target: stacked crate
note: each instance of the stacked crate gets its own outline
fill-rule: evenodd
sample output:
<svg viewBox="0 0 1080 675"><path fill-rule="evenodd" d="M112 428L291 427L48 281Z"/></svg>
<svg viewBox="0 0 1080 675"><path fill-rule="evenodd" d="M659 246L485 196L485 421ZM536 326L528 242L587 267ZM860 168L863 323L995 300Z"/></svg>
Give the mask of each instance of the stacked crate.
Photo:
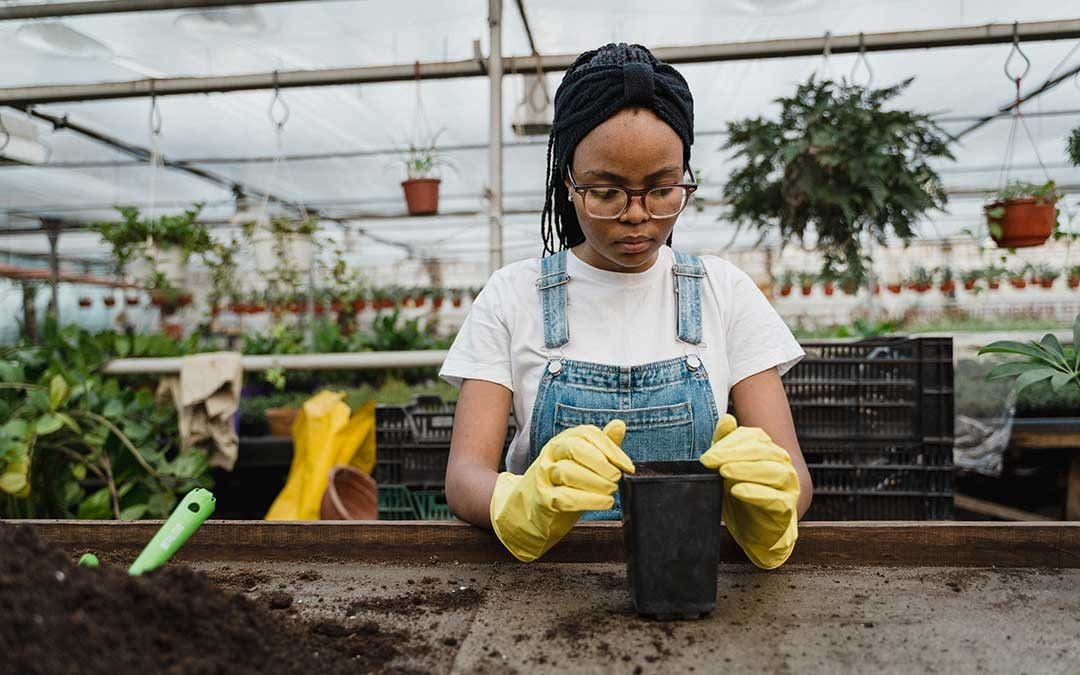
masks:
<svg viewBox="0 0 1080 675"><path fill-rule="evenodd" d="M951 338L888 338L848 342L818 342L802 344L808 356L783 377L800 444L814 482L814 500L806 518L817 520L949 519L953 517L953 362Z"/></svg>

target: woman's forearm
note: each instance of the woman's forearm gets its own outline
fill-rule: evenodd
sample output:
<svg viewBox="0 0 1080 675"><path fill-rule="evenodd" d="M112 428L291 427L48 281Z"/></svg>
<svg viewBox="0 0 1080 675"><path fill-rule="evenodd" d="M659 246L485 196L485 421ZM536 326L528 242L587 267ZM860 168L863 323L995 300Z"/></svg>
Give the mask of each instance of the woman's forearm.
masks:
<svg viewBox="0 0 1080 675"><path fill-rule="evenodd" d="M474 462L448 467L446 479L446 493L448 505L457 517L480 527L490 528L490 502L499 472Z"/></svg>

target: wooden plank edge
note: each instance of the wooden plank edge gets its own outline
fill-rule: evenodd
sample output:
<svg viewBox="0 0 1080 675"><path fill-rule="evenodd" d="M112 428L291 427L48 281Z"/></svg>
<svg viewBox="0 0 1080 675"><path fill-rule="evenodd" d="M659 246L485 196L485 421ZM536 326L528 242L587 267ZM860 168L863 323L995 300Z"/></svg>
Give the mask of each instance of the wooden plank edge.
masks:
<svg viewBox="0 0 1080 675"><path fill-rule="evenodd" d="M859 566L951 566L1066 568L1080 568L1080 522L1030 523L887 521L858 522L808 522L800 525L800 539L788 564ZM178 554L176 559L192 561L353 561L421 564L432 562L515 562L492 533L459 521L441 522L426 521L360 522L326 521L303 522L207 521ZM65 520L0 521L34 526L41 538L75 554L90 550L120 558L133 558L158 529L160 521L129 522ZM625 561L621 523L590 523L579 525L541 560L545 562L570 563ZM746 558L727 532L723 534L719 553L722 562L746 562Z"/></svg>

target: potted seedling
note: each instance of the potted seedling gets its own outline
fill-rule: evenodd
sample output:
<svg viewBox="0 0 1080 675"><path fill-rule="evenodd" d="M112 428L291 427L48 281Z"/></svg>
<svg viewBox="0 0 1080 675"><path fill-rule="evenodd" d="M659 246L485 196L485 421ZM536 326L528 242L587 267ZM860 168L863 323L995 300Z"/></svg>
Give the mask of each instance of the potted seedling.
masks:
<svg viewBox="0 0 1080 675"><path fill-rule="evenodd" d="M939 290L944 293L954 293L956 286L953 271L947 266L938 267L939 286Z"/></svg>
<svg viewBox="0 0 1080 675"><path fill-rule="evenodd" d="M187 264L192 255L203 255L212 248L213 242L206 227L197 222L202 205L197 204L181 213L145 219L136 207L117 207L123 219L119 221L91 223L90 229L96 232L110 245L117 270L121 275L130 265L135 264L134 276L149 284L160 274L171 286L180 287L186 283Z"/></svg>
<svg viewBox="0 0 1080 675"><path fill-rule="evenodd" d="M903 284L902 280L896 280L894 281L889 281L886 286L889 291L894 294L899 294L902 292Z"/></svg>
<svg viewBox="0 0 1080 675"><path fill-rule="evenodd" d="M125 296L125 301L127 305L133 307L139 305L140 299L137 294L129 294Z"/></svg>
<svg viewBox="0 0 1080 675"><path fill-rule="evenodd" d="M787 297L791 295L795 279L795 276L793 272L785 269L775 281L776 286L779 288L779 292L782 297Z"/></svg>
<svg viewBox="0 0 1080 675"><path fill-rule="evenodd" d="M802 296L808 296L812 293L813 287L817 279L818 274L802 271L804 272L798 272L797 276Z"/></svg>
<svg viewBox="0 0 1080 675"><path fill-rule="evenodd" d="M116 298L112 295L108 295L103 298L103 302L105 306L111 308L116 305Z"/></svg>
<svg viewBox="0 0 1080 675"><path fill-rule="evenodd" d="M1060 197L1052 180L1040 186L1018 181L1012 183L992 196L990 202L984 206L990 235L1000 248L1012 249L1042 245L1058 228L1056 204Z"/></svg>
<svg viewBox="0 0 1080 675"><path fill-rule="evenodd" d="M314 236L317 230L318 218L314 217L296 218L278 217L260 221L243 223L244 232L252 246L257 271L266 275L272 275L287 286L295 286L300 283L302 275L306 275L311 268L315 247Z"/></svg>
<svg viewBox="0 0 1080 675"><path fill-rule="evenodd" d="M437 213L438 209L440 179L437 175L437 167L450 164L437 148L437 140L441 130L428 141L417 146L411 146L403 159L407 177L402 184L409 215L428 215Z"/></svg>
<svg viewBox="0 0 1080 675"><path fill-rule="evenodd" d="M697 618L712 611L715 605L720 541L723 480L716 471L708 469L695 460L664 462L638 462L634 474L625 474L619 484L619 495L622 506L623 532L627 556L627 572L633 604L638 613L663 618ZM694 513L694 518L672 519L670 514L684 511Z"/></svg>
<svg viewBox="0 0 1080 675"><path fill-rule="evenodd" d="M1080 265L1075 265L1070 268L1068 278L1068 287L1074 289L1080 287Z"/></svg>
<svg viewBox="0 0 1080 675"><path fill-rule="evenodd" d="M459 308L462 306L463 298L463 293L462 289L454 289L452 292L451 301L453 308Z"/></svg>
<svg viewBox="0 0 1080 675"><path fill-rule="evenodd" d="M972 291L976 289L978 282L982 276L980 270L970 269L969 270L965 270L960 273L960 277L966 291Z"/></svg>
<svg viewBox="0 0 1080 675"><path fill-rule="evenodd" d="M434 310L436 311L440 310L444 303L446 292L442 286L431 287L430 292L432 299L432 305Z"/></svg>
<svg viewBox="0 0 1080 675"><path fill-rule="evenodd" d="M908 288L921 294L929 291L933 286L933 275L930 270L922 266L917 266L913 268L908 280Z"/></svg>
<svg viewBox="0 0 1080 675"><path fill-rule="evenodd" d="M87 296L83 296L79 298L78 303L81 308L90 308L92 305L92 299Z"/></svg>
<svg viewBox="0 0 1080 675"><path fill-rule="evenodd" d="M1028 266L1016 268L1008 272L1008 278L1011 286L1018 290L1026 288L1027 284L1027 280Z"/></svg>
<svg viewBox="0 0 1080 675"><path fill-rule="evenodd" d="M1061 274L1060 270L1052 266L1045 264L1039 264L1034 267L1032 271L1032 276L1033 282L1045 289L1052 289L1055 281Z"/></svg>
<svg viewBox="0 0 1080 675"><path fill-rule="evenodd" d="M1001 284L1001 280L1007 276L1007 270L999 265L991 265L984 270L983 271L983 278L986 280L988 288L992 290L998 290Z"/></svg>
<svg viewBox="0 0 1080 675"><path fill-rule="evenodd" d="M744 227L775 236L781 242L804 243L811 239L823 258L822 273L851 273L861 285L868 275L868 259L862 242L896 237L907 244L915 235L915 227L928 211L944 208L948 197L934 164L951 157L948 135L926 114L900 109L894 101L912 81L880 89L811 78L790 96L778 99L779 110L775 120L759 117L728 123L724 149L732 151L737 163L722 193L731 210L723 216ZM888 161L867 160L888 157Z"/></svg>
<svg viewBox="0 0 1080 675"><path fill-rule="evenodd" d="M850 275L845 275L840 280L841 289L845 295L854 296L858 291L859 283L857 279Z"/></svg>

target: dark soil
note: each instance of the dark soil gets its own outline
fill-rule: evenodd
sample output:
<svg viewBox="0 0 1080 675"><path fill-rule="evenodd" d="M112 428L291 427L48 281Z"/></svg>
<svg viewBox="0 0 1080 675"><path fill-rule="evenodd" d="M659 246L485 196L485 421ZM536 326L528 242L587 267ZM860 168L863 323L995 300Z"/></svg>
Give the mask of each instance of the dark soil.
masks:
<svg viewBox="0 0 1080 675"><path fill-rule="evenodd" d="M97 569L77 567L65 553L40 541L29 527L0 524L0 650L4 672L55 674L175 673L189 675L247 673L306 673L409 672L390 663L398 656L422 651L427 645L410 645L410 634L382 628L373 621L321 622L310 626L269 608L292 604L288 594L273 593L255 600L216 586L208 577L181 566L168 566L136 578L128 575L125 569L107 564ZM455 596L454 602L471 601L472 594L434 594L430 607L452 603L440 595ZM255 573L249 577L233 577L229 580L244 589L266 582Z"/></svg>
<svg viewBox="0 0 1080 675"><path fill-rule="evenodd" d="M661 471L650 468L638 468L632 475L636 477L670 476L675 474L669 472Z"/></svg>
<svg viewBox="0 0 1080 675"><path fill-rule="evenodd" d="M418 617L429 614L439 614L447 610L466 609L477 606L481 600L481 595L476 589L466 588L448 591L420 590L404 595L388 598L375 598L358 600L349 605L349 614L354 615L367 611L402 614Z"/></svg>

